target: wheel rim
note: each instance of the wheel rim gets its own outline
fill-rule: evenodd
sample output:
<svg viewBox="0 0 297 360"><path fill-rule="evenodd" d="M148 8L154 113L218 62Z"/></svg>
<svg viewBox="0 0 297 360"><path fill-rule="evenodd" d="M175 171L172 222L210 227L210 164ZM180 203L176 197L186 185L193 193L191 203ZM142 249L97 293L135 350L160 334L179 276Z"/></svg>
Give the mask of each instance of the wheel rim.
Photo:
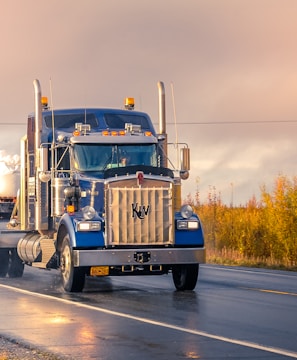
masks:
<svg viewBox="0 0 297 360"><path fill-rule="evenodd" d="M62 272L63 279L67 281L69 279L71 270L71 254L70 247L67 245L66 245L63 250L62 256L61 259L61 274Z"/></svg>
<svg viewBox="0 0 297 360"><path fill-rule="evenodd" d="M70 245L69 235L67 233L63 238L61 251L60 256L60 269L63 286L66 291L73 292L81 292L84 286L85 278L85 269L81 267L74 267L72 255L72 249Z"/></svg>

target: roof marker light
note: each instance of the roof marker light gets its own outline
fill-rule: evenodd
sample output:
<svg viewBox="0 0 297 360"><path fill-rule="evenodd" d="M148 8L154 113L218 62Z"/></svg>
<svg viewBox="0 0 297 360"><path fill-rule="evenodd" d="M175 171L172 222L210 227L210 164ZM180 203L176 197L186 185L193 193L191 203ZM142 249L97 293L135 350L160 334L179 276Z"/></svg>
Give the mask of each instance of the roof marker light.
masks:
<svg viewBox="0 0 297 360"><path fill-rule="evenodd" d="M129 110L133 110L134 108L134 98L130 98L129 97L125 98L125 109Z"/></svg>
<svg viewBox="0 0 297 360"><path fill-rule="evenodd" d="M47 110L48 108L48 98L43 96L42 98L41 96L41 102L42 108L43 110Z"/></svg>

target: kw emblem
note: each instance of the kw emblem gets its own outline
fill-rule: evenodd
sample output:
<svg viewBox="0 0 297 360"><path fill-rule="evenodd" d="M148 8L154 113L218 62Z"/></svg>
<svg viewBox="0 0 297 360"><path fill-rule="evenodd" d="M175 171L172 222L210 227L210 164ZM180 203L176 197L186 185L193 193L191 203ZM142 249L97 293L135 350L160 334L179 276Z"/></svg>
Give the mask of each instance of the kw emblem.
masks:
<svg viewBox="0 0 297 360"><path fill-rule="evenodd" d="M136 215L139 219L144 219L144 217L148 215L150 209L150 205L149 204L146 208L145 205L139 205L138 207L138 203L134 204L133 202L132 204L132 216L134 219Z"/></svg>

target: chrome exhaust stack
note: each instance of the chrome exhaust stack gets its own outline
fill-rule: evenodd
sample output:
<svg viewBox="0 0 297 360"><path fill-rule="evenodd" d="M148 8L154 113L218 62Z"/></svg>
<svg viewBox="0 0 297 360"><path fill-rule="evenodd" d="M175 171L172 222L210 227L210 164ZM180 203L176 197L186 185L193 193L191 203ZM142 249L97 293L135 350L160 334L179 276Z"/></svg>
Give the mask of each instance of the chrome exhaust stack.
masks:
<svg viewBox="0 0 297 360"><path fill-rule="evenodd" d="M161 141L161 146L163 154L162 155L162 159L161 164L164 168L168 166L167 156L168 158L167 149L167 141L166 124L166 120L165 99L165 90L164 83L160 81L159 83L158 81L159 104L159 138Z"/></svg>
<svg viewBox="0 0 297 360"><path fill-rule="evenodd" d="M33 82L35 98L35 147L34 151L35 155L35 167L36 177L35 184L36 190L35 213L35 229L39 231L47 230L48 226L47 216L42 209L42 199L44 203L46 201L45 196L46 192L44 183L43 185L39 179L39 175L41 168L41 163L40 148L41 144L42 122L42 109L41 92L41 88L39 80L35 79Z"/></svg>
<svg viewBox="0 0 297 360"><path fill-rule="evenodd" d="M35 98L35 154L38 154L41 141L42 120L42 115L41 94L41 87L39 82L36 78L33 82ZM38 159L35 158L35 167L38 168L39 164Z"/></svg>

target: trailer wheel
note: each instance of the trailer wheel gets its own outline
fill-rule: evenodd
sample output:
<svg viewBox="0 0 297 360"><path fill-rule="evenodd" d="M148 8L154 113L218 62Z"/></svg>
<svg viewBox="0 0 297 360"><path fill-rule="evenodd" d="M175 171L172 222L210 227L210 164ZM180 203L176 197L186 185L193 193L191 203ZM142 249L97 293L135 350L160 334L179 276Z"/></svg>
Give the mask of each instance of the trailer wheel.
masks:
<svg viewBox="0 0 297 360"><path fill-rule="evenodd" d="M74 267L73 262L73 256L72 251L70 245L69 236L67 233L63 238L60 256L60 267L62 278L63 286L65 291L72 292L81 292L84 286L85 280L85 268Z"/></svg>
<svg viewBox="0 0 297 360"><path fill-rule="evenodd" d="M8 276L11 278L23 277L24 268L24 264L23 262L18 255L17 251L16 249L12 249L10 252L8 270Z"/></svg>
<svg viewBox="0 0 297 360"><path fill-rule="evenodd" d="M6 277L8 269L9 259L9 250L7 249L0 249L0 277Z"/></svg>
<svg viewBox="0 0 297 360"><path fill-rule="evenodd" d="M199 264L183 264L181 265L177 265L173 266L172 271L173 281L175 286L178 291L189 290L193 290L195 287L197 282L199 270Z"/></svg>

